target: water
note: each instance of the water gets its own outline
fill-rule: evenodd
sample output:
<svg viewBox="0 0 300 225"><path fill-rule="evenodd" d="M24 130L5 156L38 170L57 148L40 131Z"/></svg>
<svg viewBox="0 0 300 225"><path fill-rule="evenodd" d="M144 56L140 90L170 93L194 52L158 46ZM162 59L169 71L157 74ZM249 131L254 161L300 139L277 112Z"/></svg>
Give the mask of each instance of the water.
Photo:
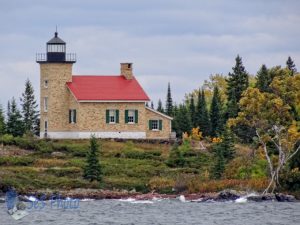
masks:
<svg viewBox="0 0 300 225"><path fill-rule="evenodd" d="M183 202L178 199L166 200L157 199L150 201L137 201L133 199L125 200L113 200L81 201L78 209L51 209L48 203L43 210L37 211L30 211L28 216L16 221L9 216L6 211L6 204L0 204L0 225L28 224L51 225L68 225L72 224L81 225L92 225L109 224L107 225L124 224L132 225L155 224L169 225L179 224L188 225L186 224L209 225L211 224L222 225L228 224L233 225L291 225L300 225L300 203L290 203L268 202L257 203L253 202L243 202L243 204L234 202L215 202L211 203Z"/></svg>

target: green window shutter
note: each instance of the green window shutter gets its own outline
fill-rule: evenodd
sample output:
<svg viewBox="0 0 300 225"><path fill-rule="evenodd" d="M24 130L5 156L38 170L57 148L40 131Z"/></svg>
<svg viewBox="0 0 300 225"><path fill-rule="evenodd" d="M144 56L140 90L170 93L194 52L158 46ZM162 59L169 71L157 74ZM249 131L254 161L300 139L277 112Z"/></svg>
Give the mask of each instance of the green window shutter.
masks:
<svg viewBox="0 0 300 225"><path fill-rule="evenodd" d="M76 108L74 111L74 123L76 123Z"/></svg>
<svg viewBox="0 0 300 225"><path fill-rule="evenodd" d="M109 110L106 110L106 123L109 123Z"/></svg>
<svg viewBox="0 0 300 225"><path fill-rule="evenodd" d="M159 120L159 130L162 130L162 120Z"/></svg>
<svg viewBox="0 0 300 225"><path fill-rule="evenodd" d="M125 110L125 123L128 123L128 110Z"/></svg>
<svg viewBox="0 0 300 225"><path fill-rule="evenodd" d="M119 123L119 110L116 110L116 123Z"/></svg>
<svg viewBox="0 0 300 225"><path fill-rule="evenodd" d="M149 120L149 130L152 130L152 120Z"/></svg>
<svg viewBox="0 0 300 225"><path fill-rule="evenodd" d="M69 108L69 123L71 123L71 110Z"/></svg>
<svg viewBox="0 0 300 225"><path fill-rule="evenodd" d="M135 123L138 123L138 110L135 110Z"/></svg>

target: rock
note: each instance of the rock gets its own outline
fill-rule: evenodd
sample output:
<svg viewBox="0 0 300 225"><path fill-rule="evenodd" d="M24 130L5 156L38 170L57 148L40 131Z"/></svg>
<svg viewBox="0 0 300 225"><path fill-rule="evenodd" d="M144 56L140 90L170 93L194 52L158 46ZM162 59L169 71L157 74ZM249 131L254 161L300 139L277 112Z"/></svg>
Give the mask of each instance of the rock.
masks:
<svg viewBox="0 0 300 225"><path fill-rule="evenodd" d="M56 157L64 157L67 155L65 153L59 152L53 152L52 151L51 156Z"/></svg>
<svg viewBox="0 0 300 225"><path fill-rule="evenodd" d="M282 202L295 202L297 201L295 197L292 195L287 195L280 193L276 194L275 193L275 197L277 201Z"/></svg>
<svg viewBox="0 0 300 225"><path fill-rule="evenodd" d="M1 198L0 196L0 203L5 203L5 198Z"/></svg>
<svg viewBox="0 0 300 225"><path fill-rule="evenodd" d="M18 202L16 206L18 210L25 210L26 208L26 206L24 202Z"/></svg>
<svg viewBox="0 0 300 225"><path fill-rule="evenodd" d="M218 200L221 201L219 200L223 201L222 200L226 201L228 200L232 200L232 201L237 199L241 197L241 196L237 191L233 190L224 190L220 192L219 193L216 199L218 202Z"/></svg>

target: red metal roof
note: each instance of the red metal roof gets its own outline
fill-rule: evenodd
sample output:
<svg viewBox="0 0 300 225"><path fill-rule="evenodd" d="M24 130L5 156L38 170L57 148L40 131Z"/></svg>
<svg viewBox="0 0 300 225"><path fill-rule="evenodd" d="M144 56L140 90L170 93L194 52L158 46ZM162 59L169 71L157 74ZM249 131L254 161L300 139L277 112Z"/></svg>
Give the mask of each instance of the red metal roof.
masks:
<svg viewBox="0 0 300 225"><path fill-rule="evenodd" d="M149 98L143 89L135 78L128 80L123 76L120 75L116 76L77 76L72 75L72 82L67 82L68 87L78 101L149 101Z"/></svg>

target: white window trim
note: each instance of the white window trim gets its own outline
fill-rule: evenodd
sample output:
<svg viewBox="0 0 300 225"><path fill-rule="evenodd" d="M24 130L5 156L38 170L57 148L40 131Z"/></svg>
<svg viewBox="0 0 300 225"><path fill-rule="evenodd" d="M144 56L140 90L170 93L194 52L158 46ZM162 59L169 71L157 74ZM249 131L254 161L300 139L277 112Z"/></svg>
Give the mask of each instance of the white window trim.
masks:
<svg viewBox="0 0 300 225"><path fill-rule="evenodd" d="M151 127L151 131L160 131L159 128L159 120L157 119L152 119L151 122L152 120L152 124L151 124L153 127L153 121L156 121L157 123L157 129L154 129Z"/></svg>
<svg viewBox="0 0 300 225"><path fill-rule="evenodd" d="M136 124L135 121L135 110L133 109L128 109L128 124ZM129 122L129 116L130 112L133 112L133 116L131 117L133 117L133 121L131 122Z"/></svg>
<svg viewBox="0 0 300 225"><path fill-rule="evenodd" d="M45 79L44 82L44 88L48 88L49 83L48 79ZM46 83L47 83L47 84L46 85Z"/></svg>
<svg viewBox="0 0 300 225"><path fill-rule="evenodd" d="M110 109L109 112L109 124L116 124L116 110L114 109ZM114 118L114 122L111 122L111 116L112 118L111 113L111 111L114 111L114 116L113 114Z"/></svg>
<svg viewBox="0 0 300 225"><path fill-rule="evenodd" d="M44 112L48 112L48 97L44 97Z"/></svg>

